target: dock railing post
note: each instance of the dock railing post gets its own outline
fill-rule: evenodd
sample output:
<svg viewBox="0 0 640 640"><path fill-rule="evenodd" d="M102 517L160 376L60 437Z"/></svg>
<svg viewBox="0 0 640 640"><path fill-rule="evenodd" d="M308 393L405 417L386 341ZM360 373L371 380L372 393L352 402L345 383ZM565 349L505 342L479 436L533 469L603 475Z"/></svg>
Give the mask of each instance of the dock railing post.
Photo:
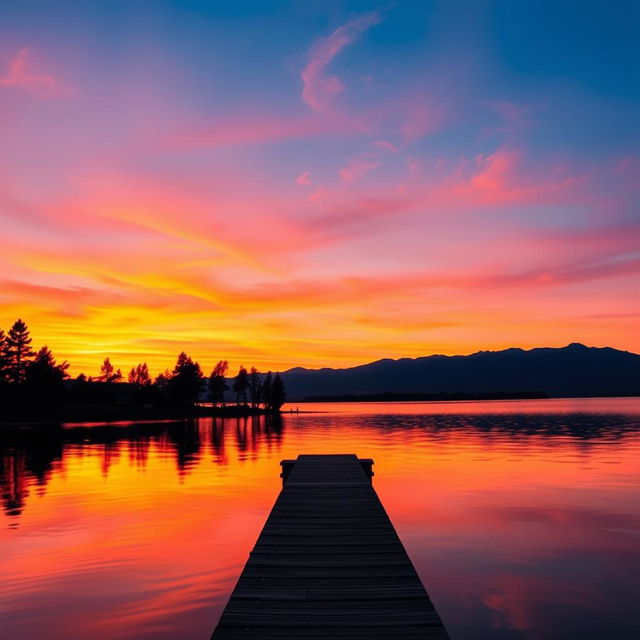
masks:
<svg viewBox="0 0 640 640"><path fill-rule="evenodd" d="M287 459L280 462L282 470L280 474L282 481L283 486L284 486L291 471L297 460Z"/></svg>
<svg viewBox="0 0 640 640"><path fill-rule="evenodd" d="M368 478L372 483L372 477L375 475L372 468L374 463L374 460L370 458L365 458L361 459L359 458L358 460Z"/></svg>
<svg viewBox="0 0 640 640"><path fill-rule="evenodd" d="M297 461L293 459L285 459L280 462L281 470L280 476L282 480L283 487L285 485L289 475ZM372 477L375 475L372 468L374 463L374 460L370 458L357 459L370 482L372 482Z"/></svg>

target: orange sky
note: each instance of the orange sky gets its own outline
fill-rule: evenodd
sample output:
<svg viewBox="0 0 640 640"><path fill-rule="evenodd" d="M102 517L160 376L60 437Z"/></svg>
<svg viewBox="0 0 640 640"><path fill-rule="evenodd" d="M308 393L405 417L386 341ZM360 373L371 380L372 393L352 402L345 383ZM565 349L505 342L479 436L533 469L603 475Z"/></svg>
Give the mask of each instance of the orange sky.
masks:
<svg viewBox="0 0 640 640"><path fill-rule="evenodd" d="M379 358L461 353L509 347L562 346L573 341L639 351L640 226L636 212L640 167L633 136L637 128L636 94L613 91L604 76L589 75L592 52L576 48L574 68L563 71L576 81L557 86L557 60L546 61L537 73L511 67L479 25L472 41L435 15L428 34L421 26L425 17L398 11L291 15L291 38L284 38L273 22L208 14L198 18L209 31L198 32L196 17L175 8L139 33L132 17L124 48L119 35L98 29L83 11L73 17L92 38L79 38L62 19L55 34L19 13L8 15L0 52L0 222L0 326L6 330L18 316L30 325L36 346L47 344L59 358L71 361L71 373L95 374L106 355L123 371L144 360L155 374L172 365L183 348L209 371L218 359L263 369L354 365Z"/></svg>

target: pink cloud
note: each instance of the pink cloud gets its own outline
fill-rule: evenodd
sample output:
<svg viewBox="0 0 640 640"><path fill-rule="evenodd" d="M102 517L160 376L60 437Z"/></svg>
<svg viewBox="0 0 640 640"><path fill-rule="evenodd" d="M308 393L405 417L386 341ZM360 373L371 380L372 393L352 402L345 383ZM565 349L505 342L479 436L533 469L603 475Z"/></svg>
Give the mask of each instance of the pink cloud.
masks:
<svg viewBox="0 0 640 640"><path fill-rule="evenodd" d="M331 97L344 91L344 85L337 76L329 76L325 74L325 69L342 49L355 41L360 34L381 21L381 16L376 12L369 12L358 17L348 23L337 28L327 38L318 38L312 46L308 54L308 63L301 73L303 84L302 99L313 109L320 112L329 110L331 103Z"/></svg>
<svg viewBox="0 0 640 640"><path fill-rule="evenodd" d="M348 183L352 183L358 181L369 172L381 165L380 161L368 159L362 157L358 157L349 161L347 165L340 170L339 173L341 180Z"/></svg>
<svg viewBox="0 0 640 640"><path fill-rule="evenodd" d="M298 185L307 186L311 185L312 183L309 176L309 170L305 171L296 178L296 182Z"/></svg>
<svg viewBox="0 0 640 640"><path fill-rule="evenodd" d="M387 141L383 140L379 140L372 143L372 147L387 151L394 153L398 153L398 149L394 145Z"/></svg>
<svg viewBox="0 0 640 640"><path fill-rule="evenodd" d="M437 191L439 196L448 199L456 199L463 203L482 205L531 204L537 203L564 202L570 197L582 199L575 191L575 187L584 184L587 175L578 176L566 175L566 170L562 168L546 178L531 176L527 179L522 168L523 152L503 146L490 155L481 154L476 157L473 175L466 179L462 177L463 167L459 167L450 183Z"/></svg>
<svg viewBox="0 0 640 640"><path fill-rule="evenodd" d="M36 72L32 68L30 50L26 47L21 49L10 59L7 71L5 75L0 77L0 86L18 88L42 95L54 95L59 93L61 88L58 82L50 75Z"/></svg>
<svg viewBox="0 0 640 640"><path fill-rule="evenodd" d="M418 140L428 133L434 130L440 122L442 118L442 111L428 104L422 96L408 101L404 119L404 123L400 129L403 141L408 144L410 144Z"/></svg>
<svg viewBox="0 0 640 640"><path fill-rule="evenodd" d="M368 173L382 164L380 157L389 152L397 153L396 147L387 141L382 140L371 143L370 149L359 154L350 160L339 172L340 177L343 182L350 183L356 182L362 178Z"/></svg>
<svg viewBox="0 0 640 640"><path fill-rule="evenodd" d="M351 276L346 274L329 282L324 278L300 280L290 279L285 282L257 282L247 288L222 287L224 299L238 303L242 301L249 305L264 304L271 306L289 308L291 304L302 307L321 306L330 301L336 304L356 300L360 303L376 300L384 300L393 295L401 296L437 290L448 292L452 295L458 292L468 294L519 290L524 288L530 293L537 290L559 287L569 287L587 282L617 278L636 277L640 274L640 259L635 259L576 263L559 263L543 269L534 268L511 272L484 267L472 270L449 269L443 270L398 271L394 273Z"/></svg>
<svg viewBox="0 0 640 640"><path fill-rule="evenodd" d="M449 171L447 165L440 157L431 163L435 168L426 172L423 159L413 156L407 158L407 175L405 181L396 184L380 181L367 183L365 191L354 186L360 180L383 163L382 153L379 146L373 146L352 158L338 172L342 184L333 189L324 187L309 197L323 213L313 219L314 233L323 233L327 237L348 238L367 229L374 218L382 225L387 218L389 224L395 226L401 216L413 219L418 214L421 220L429 217L466 215L490 207L496 211L516 207L536 204L541 206L562 204L603 206L589 181L591 174L575 175L564 169L558 174L552 167L546 171L525 162L525 154L521 149L500 148L488 155L480 154L474 159L461 158Z"/></svg>
<svg viewBox="0 0 640 640"><path fill-rule="evenodd" d="M481 170L470 180L470 187L475 191L490 194L495 194L504 190L506 178L516 165L520 157L518 153L511 151L500 150L488 156L477 156L476 161Z"/></svg>

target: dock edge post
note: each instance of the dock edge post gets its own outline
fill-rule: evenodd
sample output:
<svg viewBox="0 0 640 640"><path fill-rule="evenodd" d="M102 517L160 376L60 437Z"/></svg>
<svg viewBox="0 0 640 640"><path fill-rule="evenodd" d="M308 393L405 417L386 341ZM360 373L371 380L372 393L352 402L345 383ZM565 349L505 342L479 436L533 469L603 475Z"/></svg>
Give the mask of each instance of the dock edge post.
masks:
<svg viewBox="0 0 640 640"><path fill-rule="evenodd" d="M280 463L282 470L280 474L283 486L285 485L289 475L297 461L294 459L283 459ZM375 474L372 468L375 461L371 458L358 458L358 461L363 469L370 482Z"/></svg>
<svg viewBox="0 0 640 640"><path fill-rule="evenodd" d="M282 479L282 483L284 487L286 481L296 462L296 460L292 459L286 459L279 462L282 469L280 476Z"/></svg>
<svg viewBox="0 0 640 640"><path fill-rule="evenodd" d="M370 482L372 482L373 475L375 475L372 468L375 461L371 458L359 458L358 461L362 467Z"/></svg>

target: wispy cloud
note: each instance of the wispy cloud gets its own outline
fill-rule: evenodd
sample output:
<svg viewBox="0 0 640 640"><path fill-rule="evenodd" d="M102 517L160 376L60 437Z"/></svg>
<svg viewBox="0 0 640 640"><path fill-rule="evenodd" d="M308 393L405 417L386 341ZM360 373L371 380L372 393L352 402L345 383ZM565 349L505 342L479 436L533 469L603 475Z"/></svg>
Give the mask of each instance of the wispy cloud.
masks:
<svg viewBox="0 0 640 640"><path fill-rule="evenodd" d="M400 129L401 136L404 143L410 144L415 142L436 128L442 119L442 110L433 106L423 97L416 97L409 100L404 108L405 113L404 117L404 121Z"/></svg>
<svg viewBox="0 0 640 640"><path fill-rule="evenodd" d="M394 153L398 153L398 149L391 143L387 141L383 140L379 140L373 142L371 146L374 148L387 151Z"/></svg>
<svg viewBox="0 0 640 640"><path fill-rule="evenodd" d="M62 91L62 87L58 81L51 75L34 70L32 62L32 54L30 49L25 47L19 50L9 61L6 73L0 77L0 87L6 87L22 89L43 96L59 96Z"/></svg>
<svg viewBox="0 0 640 640"><path fill-rule="evenodd" d="M296 178L296 183L299 185L304 186L308 186L312 184L309 174L309 170L305 171Z"/></svg>
<svg viewBox="0 0 640 640"><path fill-rule="evenodd" d="M535 204L554 202L566 202L568 197L580 198L575 189L584 183L588 176L563 175L563 168L551 175L526 178L523 174L522 162L523 156L522 151L507 147L503 147L488 155L481 154L475 158L475 167L473 175L467 182L463 181L453 188L461 199L467 198L478 205Z"/></svg>
<svg viewBox="0 0 640 640"><path fill-rule="evenodd" d="M308 62L301 74L303 85L302 98L311 108L317 111L326 111L330 108L333 96L343 92L344 86L341 80L336 76L327 74L326 69L339 52L354 41L364 32L382 20L381 15L375 11L361 15L336 29L327 37L317 39L312 46L308 53Z"/></svg>
<svg viewBox="0 0 640 640"><path fill-rule="evenodd" d="M359 156L349 161L347 165L340 169L339 174L341 178L344 182L351 183L359 180L369 172L381 165L380 161L364 158L366 157Z"/></svg>
<svg viewBox="0 0 640 640"><path fill-rule="evenodd" d="M346 183L354 183L361 179L369 172L381 166L382 162L381 157L388 153L397 153L396 147L392 144L383 140L372 142L367 150L351 158L344 167L339 170L339 175L342 181Z"/></svg>

